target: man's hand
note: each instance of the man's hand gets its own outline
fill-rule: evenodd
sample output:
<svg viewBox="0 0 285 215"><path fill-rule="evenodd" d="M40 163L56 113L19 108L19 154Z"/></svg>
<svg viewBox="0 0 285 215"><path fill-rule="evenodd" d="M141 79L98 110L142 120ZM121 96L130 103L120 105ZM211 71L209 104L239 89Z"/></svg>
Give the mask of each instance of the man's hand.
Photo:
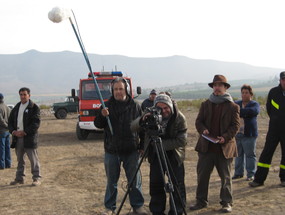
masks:
<svg viewBox="0 0 285 215"><path fill-rule="evenodd" d="M23 131L13 131L12 135L18 137L23 137L27 134Z"/></svg>
<svg viewBox="0 0 285 215"><path fill-rule="evenodd" d="M105 108L101 110L101 114L105 117L109 115L109 113L108 108Z"/></svg>
<svg viewBox="0 0 285 215"><path fill-rule="evenodd" d="M151 115L151 114L152 113L147 113L143 115L141 120L143 121L147 120L145 119Z"/></svg>
<svg viewBox="0 0 285 215"><path fill-rule="evenodd" d="M224 137L220 136L216 137L221 140L218 142L222 144L225 143L225 141Z"/></svg>
<svg viewBox="0 0 285 215"><path fill-rule="evenodd" d="M205 129L202 133L205 135L209 135L209 133L208 129Z"/></svg>

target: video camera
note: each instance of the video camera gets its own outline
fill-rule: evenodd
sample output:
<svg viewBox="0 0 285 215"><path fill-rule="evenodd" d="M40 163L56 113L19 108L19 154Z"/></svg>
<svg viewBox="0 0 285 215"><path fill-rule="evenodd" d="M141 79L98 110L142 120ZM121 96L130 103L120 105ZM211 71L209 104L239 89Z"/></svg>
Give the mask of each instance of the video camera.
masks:
<svg viewBox="0 0 285 215"><path fill-rule="evenodd" d="M147 108L146 109L146 114L148 114L143 122L141 126L146 129L147 133L151 136L158 136L163 133L163 129L161 125L162 119L162 117L161 112L162 112L161 108L157 107L149 107Z"/></svg>

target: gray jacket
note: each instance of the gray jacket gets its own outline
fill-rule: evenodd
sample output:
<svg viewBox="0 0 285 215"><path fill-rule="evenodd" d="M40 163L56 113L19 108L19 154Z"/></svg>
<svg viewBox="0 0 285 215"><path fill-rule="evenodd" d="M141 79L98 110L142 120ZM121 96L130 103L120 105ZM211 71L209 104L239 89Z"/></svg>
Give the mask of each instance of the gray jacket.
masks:
<svg viewBox="0 0 285 215"><path fill-rule="evenodd" d="M2 102L0 102L0 133L3 133L8 131L8 119L10 115L11 110L7 105Z"/></svg>
<svg viewBox="0 0 285 215"><path fill-rule="evenodd" d="M187 142L187 125L185 117L177 108L174 104L174 113L169 120L165 131L165 135L161 136L163 148L168 152L172 151L174 154L177 161L179 165L182 164L185 158L185 149ZM138 118L132 122L131 127L132 130L137 130L142 129L141 124L141 117ZM150 142L150 138L148 134L145 134L145 145L144 143L145 148L146 150L146 148ZM151 154L149 153L147 154L149 162L151 163Z"/></svg>

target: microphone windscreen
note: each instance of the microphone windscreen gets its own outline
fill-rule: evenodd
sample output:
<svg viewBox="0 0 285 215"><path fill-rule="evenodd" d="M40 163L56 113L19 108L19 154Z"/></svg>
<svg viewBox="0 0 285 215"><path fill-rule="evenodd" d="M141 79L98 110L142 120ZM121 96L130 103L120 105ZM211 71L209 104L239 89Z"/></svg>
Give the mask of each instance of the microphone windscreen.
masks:
<svg viewBox="0 0 285 215"><path fill-rule="evenodd" d="M57 7L55 7L48 13L48 17L52 22L57 23L58 23L70 17L70 14L68 10L66 9L61 8Z"/></svg>

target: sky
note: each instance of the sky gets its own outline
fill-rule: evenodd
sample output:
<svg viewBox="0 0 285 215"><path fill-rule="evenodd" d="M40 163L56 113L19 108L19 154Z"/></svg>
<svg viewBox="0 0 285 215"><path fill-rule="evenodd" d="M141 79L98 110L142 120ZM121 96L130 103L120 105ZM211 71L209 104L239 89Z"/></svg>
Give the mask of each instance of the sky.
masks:
<svg viewBox="0 0 285 215"><path fill-rule="evenodd" d="M210 59L222 61L246 63L250 65L285 69L285 17L284 10L285 0L79 0L0 0L0 23L1 29L0 54L18 54L33 49L43 52L57 52L67 50L77 52L81 52L76 36L68 19L58 23L51 22L48 18L49 11L55 7L59 7L72 10L75 15L81 37L87 53L106 55L122 55L132 57L163 57L179 55L195 59Z"/></svg>

